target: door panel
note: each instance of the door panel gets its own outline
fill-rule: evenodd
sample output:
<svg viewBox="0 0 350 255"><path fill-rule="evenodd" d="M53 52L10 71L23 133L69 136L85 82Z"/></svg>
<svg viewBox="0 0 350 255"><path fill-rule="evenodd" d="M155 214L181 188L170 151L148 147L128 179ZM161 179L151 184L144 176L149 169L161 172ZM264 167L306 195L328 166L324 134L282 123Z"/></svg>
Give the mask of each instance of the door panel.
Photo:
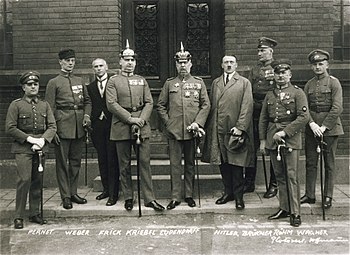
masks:
<svg viewBox="0 0 350 255"><path fill-rule="evenodd" d="M128 38L131 45L138 55L136 71L135 72L145 77L148 81L151 88L156 90L161 88L166 79L176 75L176 72L173 55L180 49L180 42L183 42L185 49L189 51L192 55L192 60L193 64L191 74L202 77L209 87L212 79L221 74L221 69L220 65L223 54L223 0L146 0L142 1L134 0L123 0L122 34L123 42Z"/></svg>

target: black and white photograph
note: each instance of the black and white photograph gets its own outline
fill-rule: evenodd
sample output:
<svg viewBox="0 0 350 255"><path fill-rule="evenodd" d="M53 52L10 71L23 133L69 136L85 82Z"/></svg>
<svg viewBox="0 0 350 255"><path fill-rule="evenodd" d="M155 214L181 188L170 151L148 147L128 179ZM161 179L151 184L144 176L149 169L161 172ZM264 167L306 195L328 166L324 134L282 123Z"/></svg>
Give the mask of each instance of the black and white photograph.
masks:
<svg viewBox="0 0 350 255"><path fill-rule="evenodd" d="M0 0L0 238L0 255L83 255L148 254L215 255L244 254L331 254L344 255L350 252L350 0L22 0Z"/></svg>

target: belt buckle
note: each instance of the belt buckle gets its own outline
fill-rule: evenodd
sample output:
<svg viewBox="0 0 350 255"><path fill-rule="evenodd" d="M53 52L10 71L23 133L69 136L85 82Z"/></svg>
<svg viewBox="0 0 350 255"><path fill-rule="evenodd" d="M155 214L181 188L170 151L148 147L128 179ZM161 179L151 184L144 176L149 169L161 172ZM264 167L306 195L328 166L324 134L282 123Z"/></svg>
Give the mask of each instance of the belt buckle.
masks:
<svg viewBox="0 0 350 255"><path fill-rule="evenodd" d="M75 110L79 108L78 107L77 105L74 105L74 108Z"/></svg>
<svg viewBox="0 0 350 255"><path fill-rule="evenodd" d="M137 111L137 107L133 106L135 107L132 107L132 111L135 112Z"/></svg>

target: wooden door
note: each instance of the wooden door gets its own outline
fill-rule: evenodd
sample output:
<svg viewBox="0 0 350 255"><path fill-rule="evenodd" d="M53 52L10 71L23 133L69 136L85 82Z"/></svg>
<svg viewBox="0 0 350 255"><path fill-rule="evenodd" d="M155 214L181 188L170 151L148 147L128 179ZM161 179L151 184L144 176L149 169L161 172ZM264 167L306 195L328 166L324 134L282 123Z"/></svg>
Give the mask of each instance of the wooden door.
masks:
<svg viewBox="0 0 350 255"><path fill-rule="evenodd" d="M192 55L193 66L191 71L192 75L201 76L205 81L208 88L212 80L221 74L221 59L224 53L223 44L223 26L224 18L223 0L138 0L122 0L122 31L123 45L125 45L125 40L128 39L132 48L134 49L138 56L137 61L136 73L145 77L148 81L152 90L160 90L163 85L164 81L168 78L176 75L175 63L173 58L176 52L180 50L180 42L183 42L185 49L189 51Z"/></svg>

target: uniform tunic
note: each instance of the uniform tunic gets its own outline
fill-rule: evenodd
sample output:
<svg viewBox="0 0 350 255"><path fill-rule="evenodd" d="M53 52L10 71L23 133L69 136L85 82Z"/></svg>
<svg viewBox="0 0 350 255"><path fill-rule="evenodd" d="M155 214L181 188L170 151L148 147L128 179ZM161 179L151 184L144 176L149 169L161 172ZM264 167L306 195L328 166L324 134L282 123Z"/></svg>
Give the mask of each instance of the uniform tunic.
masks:
<svg viewBox="0 0 350 255"><path fill-rule="evenodd" d="M29 192L29 206L30 216L34 216L39 213L40 193L42 177L38 173L39 158L37 153L31 150L32 144L28 143L26 140L29 136L37 138L44 138L46 143L42 149L43 153L48 151L48 144L54 138L56 131L56 126L54 116L48 103L37 98L31 99L25 96L21 99L14 100L9 107L6 118L6 132L14 138L11 151L16 154L17 172L16 208L15 215L16 218L23 218L25 210L28 192ZM44 165L44 159L42 163Z"/></svg>
<svg viewBox="0 0 350 255"><path fill-rule="evenodd" d="M110 137L111 140L116 141L116 145L119 163L120 177L120 182L125 201L133 198L133 191L131 175L131 147L135 145L135 138L131 131L131 125L128 121L128 117L137 117L145 120L145 124L141 129L141 135L142 141L139 147L139 159L141 183L141 187L145 204L155 200L153 189L151 169L150 168L150 146L149 139L151 132L149 120L153 109L153 99L147 82L142 76L131 74L124 73L112 76L107 83L106 92L106 102L108 110L112 113L112 123Z"/></svg>
<svg viewBox="0 0 350 255"><path fill-rule="evenodd" d="M210 103L205 85L202 79L188 74L182 80L180 76L168 79L165 83L159 96L157 107L158 113L165 127L163 130L168 139L169 145L169 152L171 168L171 178L172 200L180 201L181 197L181 189L182 185L181 176L183 171L181 165L182 153L183 151L185 164L184 167L184 197L193 197L194 164L195 160L195 146L193 136L186 128L194 122L203 127L206 121L210 108Z"/></svg>
<svg viewBox="0 0 350 255"><path fill-rule="evenodd" d="M248 78L251 81L254 104L253 119L254 148L254 153L255 155L252 160L254 161L254 166L246 168L245 176L247 185L254 184L256 175L257 167L257 156L256 154L259 148L259 131L258 127L259 119L263 101L268 91L272 91L275 87L274 76L274 71L271 65L273 59L263 62L259 61L257 65L252 68ZM276 183L274 171L272 166L270 166L270 185L277 185Z"/></svg>
<svg viewBox="0 0 350 255"><path fill-rule="evenodd" d="M299 152L302 148L302 131L309 120L309 112L307 106L307 100L305 95L301 89L289 83L283 86L280 89L276 88L272 91L268 92L264 100L259 122L259 132L260 140L266 140L266 147L269 151L273 167L275 170L276 177L280 193L280 208L293 214L300 215L300 190L297 171L298 167ZM285 144L290 150L283 150L282 161L277 161L277 143L273 140L273 136L278 132L283 130L286 133ZM289 209L287 193L287 185L285 175L287 170L288 180L288 185L291 204ZM283 161L286 169L283 168Z"/></svg>
<svg viewBox="0 0 350 255"><path fill-rule="evenodd" d="M61 71L59 75L49 81L47 85L45 98L49 103L54 113L57 126L57 133L60 139L60 143L55 145L56 163L56 172L61 198L63 199L77 194L77 190L79 177L79 172L81 165L82 148L84 143L85 131L83 125L84 114L91 115L91 102L86 88L81 78L74 75L74 74Z"/></svg>
<svg viewBox="0 0 350 255"><path fill-rule="evenodd" d="M342 102L343 98L341 85L338 79L327 74L324 74L318 77L316 76L307 82L305 86L304 91L307 97L311 116L309 123L314 122L320 126L325 125L327 128L323 135L323 138L326 144L323 148L324 167L325 173L324 195L328 197L332 198L334 185L336 167L335 166L335 154L337 146L338 136L344 134L340 118L340 116L343 110ZM306 124L305 135L306 172L306 195L310 198L315 198L315 188L317 176L317 167L319 156L316 149L319 144L314 135L309 125Z"/></svg>

